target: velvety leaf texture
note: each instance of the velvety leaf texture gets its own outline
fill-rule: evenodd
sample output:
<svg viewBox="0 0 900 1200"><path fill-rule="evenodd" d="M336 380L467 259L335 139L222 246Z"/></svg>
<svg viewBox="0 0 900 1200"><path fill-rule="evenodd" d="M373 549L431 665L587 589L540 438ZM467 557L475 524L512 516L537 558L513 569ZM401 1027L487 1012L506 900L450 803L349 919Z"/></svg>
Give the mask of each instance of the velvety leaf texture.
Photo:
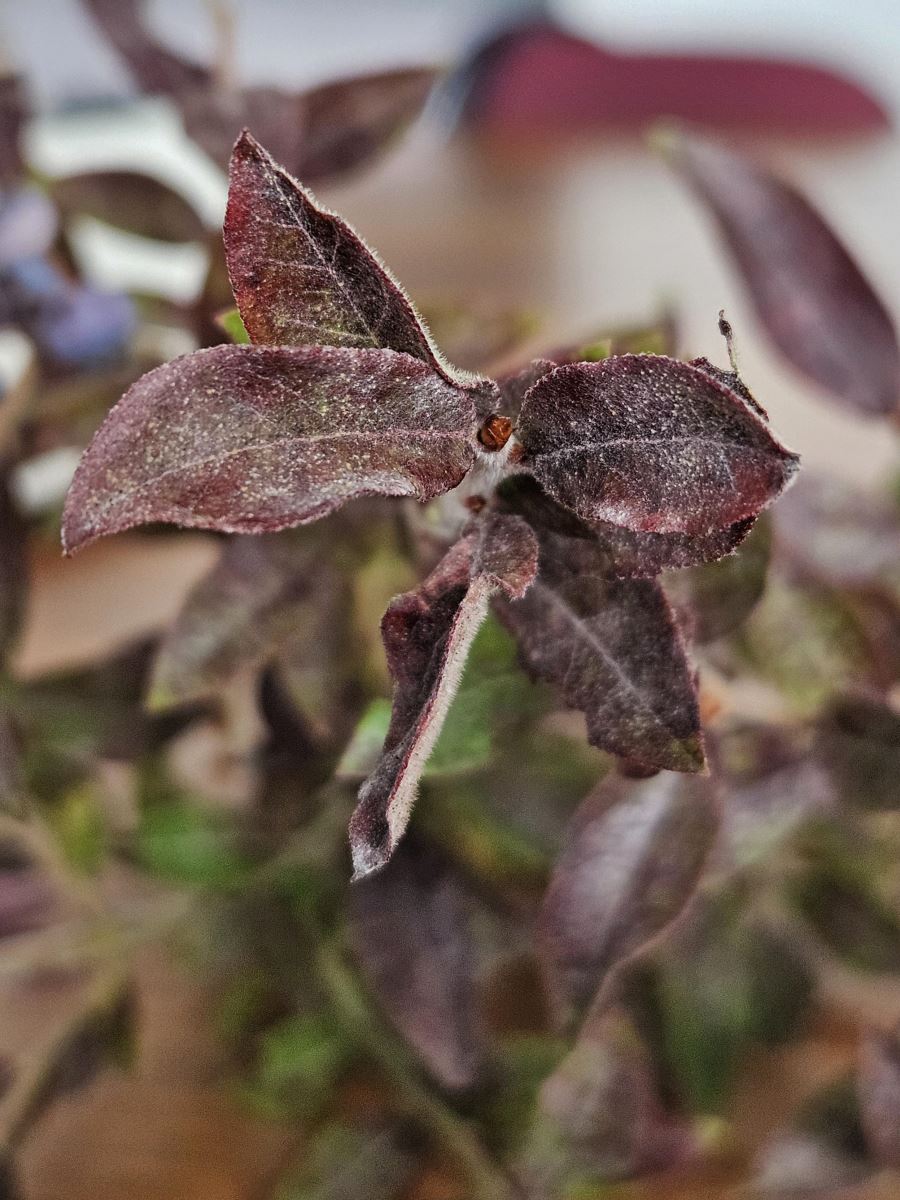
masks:
<svg viewBox="0 0 900 1200"><path fill-rule="evenodd" d="M900 352L892 319L856 263L824 219L800 192L729 150L703 140L678 136L664 143L670 157L712 213L746 285L764 329L793 366L844 403L868 415L888 414L896 408L900 391Z"/></svg>
<svg viewBox="0 0 900 1200"><path fill-rule="evenodd" d="M265 532L318 519L357 495L412 495L424 501L452 488L463 478L474 458L474 409L470 398L412 357L385 350L219 346L170 362L139 379L112 411L81 460L67 500L63 526L64 545L69 553L98 537L150 521L237 532Z"/></svg>
<svg viewBox="0 0 900 1200"><path fill-rule="evenodd" d="M517 434L525 452L521 465L533 474L554 498L588 521L605 521L640 532L707 535L757 515L782 490L796 469L797 459L776 442L761 419L736 392L696 366L658 355L626 355L596 363L563 366L540 379L524 398Z"/></svg>
<svg viewBox="0 0 900 1200"><path fill-rule="evenodd" d="M418 588L393 600L382 621L382 633L394 686L391 720L379 763L360 789L358 805L350 823L351 850L357 879L382 866L388 861L407 825L421 772L436 742L457 689L470 646L487 612L490 593L499 586L509 597L523 594L534 572L536 542L523 521L498 514L491 517L488 537L476 530L459 541Z"/></svg>
<svg viewBox="0 0 900 1200"><path fill-rule="evenodd" d="M278 165L247 131L236 143L231 162L229 196L224 235L228 267L235 298L252 341L261 344L389 348L412 355L443 375L438 355L406 295L355 233L340 218L319 207L307 191Z"/></svg>
<svg viewBox="0 0 900 1200"><path fill-rule="evenodd" d="M420 845L402 846L388 868L362 881L350 894L350 936L359 963L389 1018L442 1085L453 1090L467 1089L477 1082L485 1065L485 1044L478 1012L474 953L463 889L435 855Z"/></svg>
<svg viewBox="0 0 900 1200"><path fill-rule="evenodd" d="M858 1077L858 1093L862 1122L870 1148L881 1166L900 1170L900 1029L891 1033L872 1032L863 1044Z"/></svg>
<svg viewBox="0 0 900 1200"><path fill-rule="evenodd" d="M585 1009L614 968L645 945L677 917L693 893L719 825L719 806L709 780L662 773L639 783L629 783L617 778L606 779L581 805L571 823L543 903L539 926L539 943L558 1011L562 1015Z"/></svg>
<svg viewBox="0 0 900 1200"><path fill-rule="evenodd" d="M684 647L663 592L655 581L644 579L622 580L608 577L609 551L598 541L539 531L540 557L538 577L522 601L497 601L497 613L517 639L524 665L534 677L555 685L565 703L586 713L589 740L598 747L635 760L647 767L687 771L700 771L704 762L696 694Z"/></svg>

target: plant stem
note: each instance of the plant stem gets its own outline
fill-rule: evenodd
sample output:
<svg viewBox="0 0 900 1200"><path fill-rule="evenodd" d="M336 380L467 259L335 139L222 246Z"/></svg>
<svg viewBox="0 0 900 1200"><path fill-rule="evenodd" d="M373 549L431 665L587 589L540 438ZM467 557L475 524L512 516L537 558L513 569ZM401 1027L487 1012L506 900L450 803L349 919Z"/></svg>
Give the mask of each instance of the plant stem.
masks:
<svg viewBox="0 0 900 1200"><path fill-rule="evenodd" d="M439 1144L444 1147L464 1171L471 1187L473 1200L512 1200L520 1194L509 1179L487 1153L477 1137L463 1120L419 1082L408 1060L405 1050L370 1009L353 974L348 968L334 945L322 940L320 935L316 942L316 966L318 977L339 1019L356 1042L390 1079L410 1116L431 1133Z"/></svg>

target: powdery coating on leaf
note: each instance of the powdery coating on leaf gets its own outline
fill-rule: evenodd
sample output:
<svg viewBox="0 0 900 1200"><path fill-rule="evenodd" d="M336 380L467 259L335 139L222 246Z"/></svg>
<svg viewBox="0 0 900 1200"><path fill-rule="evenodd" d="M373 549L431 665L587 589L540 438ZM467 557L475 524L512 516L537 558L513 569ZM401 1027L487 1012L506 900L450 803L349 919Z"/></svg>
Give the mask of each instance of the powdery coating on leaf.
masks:
<svg viewBox="0 0 900 1200"><path fill-rule="evenodd" d="M526 451L522 463L556 499L589 521L605 521L641 532L709 534L756 515L782 490L796 469L798 459L778 444L760 419L739 395L699 368L683 362L655 355L625 355L598 363L562 366L536 383L525 398L516 434Z"/></svg>
<svg viewBox="0 0 900 1200"><path fill-rule="evenodd" d="M538 931L539 945L559 1014L585 1009L615 967L666 928L679 914L692 895L719 827L719 807L710 781L664 773L634 785L613 777L603 782L580 806L572 821L543 902Z"/></svg>
<svg viewBox="0 0 900 1200"><path fill-rule="evenodd" d="M385 865L405 830L416 795L419 777L435 744L458 687L471 643L487 613L491 582L484 574L470 580L472 545L469 539L457 543L419 588L398 597L389 605L382 622L382 635L394 684L391 721L377 768L360 788L358 804L349 825L355 879L364 876Z"/></svg>
<svg viewBox="0 0 900 1200"><path fill-rule="evenodd" d="M521 514L545 541L558 543L560 555L567 552L561 539L570 538L591 543L592 567L610 578L651 578L663 571L713 562L732 552L744 540L754 523L752 518L707 535L640 533L605 522L586 523L543 493L536 481L521 473L505 481L501 487L500 502L504 509Z"/></svg>
<svg viewBox="0 0 900 1200"><path fill-rule="evenodd" d="M236 144L231 161L229 194L224 233L227 264L235 298L252 342L264 344L387 348L404 352L428 364L437 373L450 378L407 296L346 222L325 210L245 131Z"/></svg>
<svg viewBox="0 0 900 1200"><path fill-rule="evenodd" d="M870 1149L882 1167L900 1169L900 1027L893 1034L872 1032L863 1043L858 1074L858 1094L862 1122Z"/></svg>
<svg viewBox="0 0 900 1200"><path fill-rule="evenodd" d="M362 881L349 893L349 928L351 941L362 970L388 1017L442 1085L455 1091L470 1088L478 1081L485 1065L485 1045L478 1011L474 955L465 898L459 885L437 858L422 847L405 845L399 850L388 868Z"/></svg>
<svg viewBox="0 0 900 1200"><path fill-rule="evenodd" d="M696 693L683 643L662 590L653 580L621 580L604 577L607 555L596 542L541 535L541 547L539 576L523 599L515 602L497 601L497 614L517 639L523 663L532 676L555 686L565 703L585 713L589 740L600 748L631 759L641 766L686 771L701 771L704 761Z"/></svg>
<svg viewBox="0 0 900 1200"><path fill-rule="evenodd" d="M483 574L492 585L501 589L511 599L520 599L527 592L537 573L539 551L537 538L527 523L521 518L489 510L478 526L471 571L473 578Z"/></svg>
<svg viewBox="0 0 900 1200"><path fill-rule="evenodd" d="M130 389L104 422L82 459L67 498L63 522L63 542L68 553L99 537L150 521L235 532L267 532L319 519L354 497L365 495L407 495L426 501L460 483L474 459L474 413L471 399L412 357L386 350L219 346L180 358L147 374Z"/></svg>
<svg viewBox="0 0 900 1200"><path fill-rule="evenodd" d="M818 212L800 192L736 154L706 141L678 136L666 147L672 160L712 212L745 283L765 330L792 365L851 407L872 415L891 413L896 408L900 391L900 351L891 317L858 266Z"/></svg>

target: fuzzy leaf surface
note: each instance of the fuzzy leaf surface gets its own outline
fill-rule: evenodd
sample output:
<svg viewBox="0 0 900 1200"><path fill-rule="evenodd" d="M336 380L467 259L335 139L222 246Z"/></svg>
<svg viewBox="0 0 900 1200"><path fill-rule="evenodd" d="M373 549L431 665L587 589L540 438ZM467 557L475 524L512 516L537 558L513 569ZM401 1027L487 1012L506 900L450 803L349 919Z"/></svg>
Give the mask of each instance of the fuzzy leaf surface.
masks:
<svg viewBox="0 0 900 1200"><path fill-rule="evenodd" d="M292 178L247 131L242 133L231 159L229 195L224 234L227 262L235 298L252 342L260 344L388 348L409 354L443 374L436 351L406 295L346 222L320 207L302 185Z"/></svg>
<svg viewBox="0 0 900 1200"><path fill-rule="evenodd" d="M538 528L540 555L538 577L523 599L513 602L497 600L497 613L516 638L524 666L533 677L555 686L564 703L585 713L590 743L603 749L635 760L646 767L688 771L701 770L704 761L695 688L683 643L661 587L650 579L618 579L609 577L609 551L598 538L582 539Z"/></svg>
<svg viewBox="0 0 900 1200"><path fill-rule="evenodd" d="M477 530L458 541L419 588L397 597L389 606L382 621L382 634L394 687L391 720L379 763L360 789L359 802L350 823L350 838L356 878L385 865L406 828L422 771L437 740L458 687L470 646L488 611L489 594L499 586L509 597L523 594L536 560L534 537L523 521L497 514L487 536Z"/></svg>
<svg viewBox="0 0 900 1200"><path fill-rule="evenodd" d="M475 980L475 956L463 889L439 858L425 847L407 842L401 847L388 868L365 879L350 891L350 937L362 971L391 1021L442 1085L455 1091L470 1088L479 1080L486 1058Z"/></svg>
<svg viewBox="0 0 900 1200"><path fill-rule="evenodd" d="M516 433L525 451L522 466L533 474L553 497L587 521L604 521L640 532L708 535L755 516L782 491L796 469L798 459L782 447L742 397L719 380L694 365L655 355L624 355L599 362L563 366L541 378L526 395Z"/></svg>
<svg viewBox="0 0 900 1200"><path fill-rule="evenodd" d="M705 140L677 136L665 145L670 158L714 216L768 336L794 367L849 407L873 416L893 412L900 396L900 350L891 316L846 248L813 205L795 188L758 167L741 156Z"/></svg>
<svg viewBox="0 0 900 1200"><path fill-rule="evenodd" d="M409 356L384 350L218 346L170 362L139 379L112 411L81 460L67 500L63 526L64 544L69 552L101 536L144 523L158 521L233 532L267 532L318 519L359 495L407 495L425 501L454 487L473 463L474 410L470 397Z"/></svg>
<svg viewBox="0 0 900 1200"><path fill-rule="evenodd" d="M636 784L615 777L606 780L586 798L574 816L544 898L539 925L539 944L559 1014L583 1011L615 967L655 937L678 916L693 893L719 826L719 807L709 780L663 773Z"/></svg>

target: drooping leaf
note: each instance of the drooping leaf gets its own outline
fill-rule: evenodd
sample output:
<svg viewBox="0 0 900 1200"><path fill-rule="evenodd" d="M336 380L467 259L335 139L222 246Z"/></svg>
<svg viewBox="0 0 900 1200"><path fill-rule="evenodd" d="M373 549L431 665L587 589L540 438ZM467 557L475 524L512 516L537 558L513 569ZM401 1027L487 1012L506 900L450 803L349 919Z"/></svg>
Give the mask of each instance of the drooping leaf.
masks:
<svg viewBox="0 0 900 1200"><path fill-rule="evenodd" d="M665 581L666 591L677 609L686 611L692 639L701 644L712 641L729 633L740 625L754 608L764 591L771 552L771 527L764 513L750 534L732 554L716 561L668 576Z"/></svg>
<svg viewBox="0 0 900 1200"><path fill-rule="evenodd" d="M864 810L900 810L900 713L881 700L861 695L838 696L818 721L817 742L818 754L834 781L842 802Z"/></svg>
<svg viewBox="0 0 900 1200"><path fill-rule="evenodd" d="M587 521L605 521L640 532L707 535L755 516L781 492L796 469L798 460L774 439L765 424L740 395L695 365L653 355L626 355L596 363L565 365L541 378L526 395L516 433L524 450L521 466L532 473L553 497Z"/></svg>
<svg viewBox="0 0 900 1200"><path fill-rule="evenodd" d="M609 578L609 549L596 537L587 540L548 530L537 528L540 545L540 574L524 598L515 602L497 601L498 615L516 637L524 665L532 676L555 686L566 704L585 712L590 743L650 767L692 771L701 769L704 761L695 689L684 647L661 588L653 580Z"/></svg>
<svg viewBox="0 0 900 1200"><path fill-rule="evenodd" d="M591 1017L570 1053L542 1085L537 1114L519 1162L519 1174L530 1197L574 1195L579 1187L588 1195L602 1184L669 1167L689 1159L698 1152L696 1137L688 1123L668 1112L658 1092L651 1055L627 1014L615 1007Z"/></svg>
<svg viewBox="0 0 900 1200"><path fill-rule="evenodd" d="M534 538L523 521L498 514L490 516L490 538L477 531L458 541L419 588L393 600L382 621L382 634L394 687L391 720L380 761L362 787L349 830L356 877L360 877L385 865L405 829L414 800L419 776L435 744L459 684L468 651L487 611L490 592L498 586L509 596L521 595L535 558Z"/></svg>
<svg viewBox="0 0 900 1200"><path fill-rule="evenodd" d="M664 139L664 149L712 213L745 284L765 331L792 365L844 404L873 417L895 411L900 393L900 350L891 316L837 235L801 192L728 149L700 139L677 134Z"/></svg>
<svg viewBox="0 0 900 1200"><path fill-rule="evenodd" d="M146 238L176 242L199 240L205 236L205 226L195 209L176 191L152 176L130 171L110 171L83 172L55 179L50 183L50 192L57 205L67 216L78 215L88 216Z"/></svg>
<svg viewBox="0 0 900 1200"><path fill-rule="evenodd" d="M857 1092L863 1128L872 1154L883 1167L900 1169L900 1038L896 1029L893 1033L877 1031L870 1032L863 1042L857 1080Z"/></svg>
<svg viewBox="0 0 900 1200"><path fill-rule="evenodd" d="M351 228L338 217L319 207L307 191L293 179L246 130L237 142L231 160L229 194L224 233L228 269L237 304L252 341L259 344L389 348L413 356L448 378L428 335L405 294Z"/></svg>
<svg viewBox="0 0 900 1200"><path fill-rule="evenodd" d="M610 777L585 799L573 818L543 902L538 932L542 955L558 1010L561 1015L582 1012L616 967L658 935L677 917L694 891L718 827L719 807L709 779L692 779L664 773L636 784Z"/></svg>
<svg viewBox="0 0 900 1200"><path fill-rule="evenodd" d="M473 1087L485 1069L486 1049L475 983L475 957L465 897L459 882L436 853L410 839L397 852L387 868L362 881L351 890L349 916L351 941L364 975L389 1019L412 1047L442 1086L457 1091Z"/></svg>
<svg viewBox="0 0 900 1200"><path fill-rule="evenodd" d="M458 484L474 459L472 399L410 356L385 350L219 346L175 360L142 377L114 408L81 461L67 499L63 525L64 544L70 553L101 536L154 520L233 532L272 531L318 519L358 495L411 495L426 501Z"/></svg>

